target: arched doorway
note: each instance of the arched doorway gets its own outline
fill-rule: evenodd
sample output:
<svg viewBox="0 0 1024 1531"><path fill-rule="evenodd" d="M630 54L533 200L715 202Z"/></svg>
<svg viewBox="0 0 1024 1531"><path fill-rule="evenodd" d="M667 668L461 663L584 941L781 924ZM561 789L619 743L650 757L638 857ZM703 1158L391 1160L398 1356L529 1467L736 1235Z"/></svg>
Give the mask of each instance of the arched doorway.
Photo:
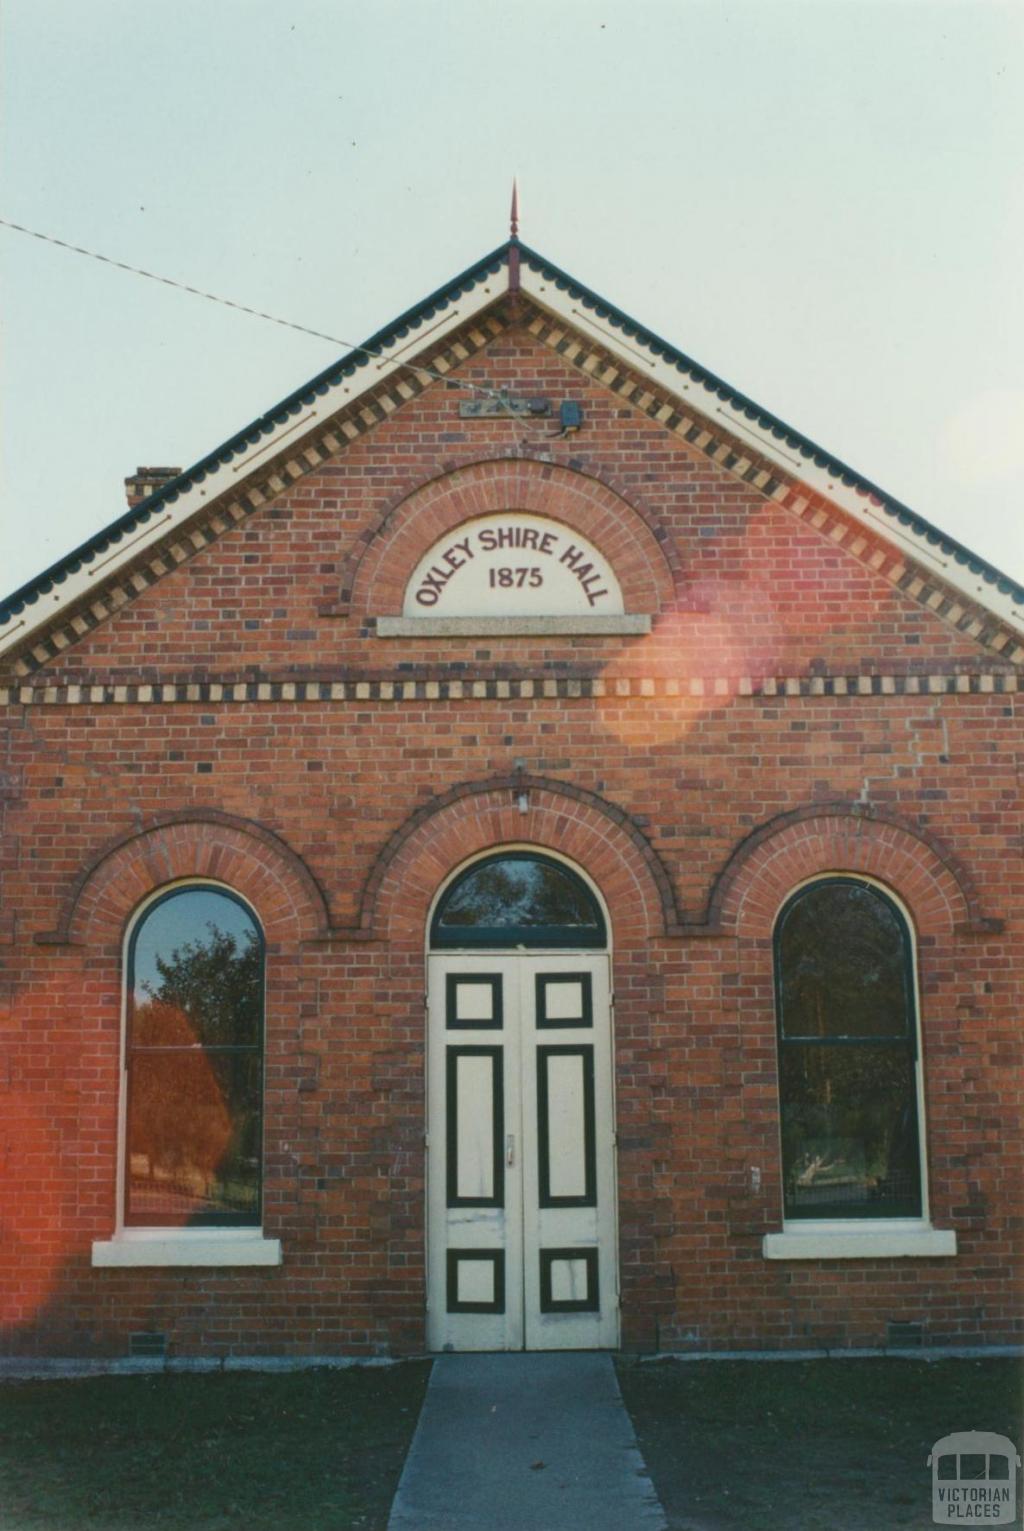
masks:
<svg viewBox="0 0 1024 1531"><path fill-rule="evenodd" d="M476 860L453 876L437 898L430 924L428 967L428 1340L431 1350L610 1349L618 1344L618 1314L611 1005L607 921L597 893L569 863L531 848L509 848Z"/></svg>

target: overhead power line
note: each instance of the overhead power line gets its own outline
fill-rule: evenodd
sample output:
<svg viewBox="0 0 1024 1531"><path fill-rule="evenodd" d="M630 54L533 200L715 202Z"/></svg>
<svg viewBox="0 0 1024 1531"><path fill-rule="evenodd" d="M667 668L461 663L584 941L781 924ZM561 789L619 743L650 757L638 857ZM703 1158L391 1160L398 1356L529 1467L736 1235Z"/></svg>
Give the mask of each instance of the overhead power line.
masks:
<svg viewBox="0 0 1024 1531"><path fill-rule="evenodd" d="M141 268L0 217L0 226L121 270L306 335L327 341L332 344L377 360L383 359L382 353L350 341L268 313L177 280ZM507 406L507 400L501 390L460 379L459 386L487 396ZM431 377L434 381L447 381L444 375L425 366L401 361L394 364L400 368ZM519 419L510 408L508 418L518 423Z"/></svg>
<svg viewBox="0 0 1024 1531"><path fill-rule="evenodd" d="M190 285L129 264L98 252L75 245L51 235L30 228L0 217L0 225L47 243L125 271L276 324L369 355L379 355L361 346L329 334L259 310Z"/></svg>

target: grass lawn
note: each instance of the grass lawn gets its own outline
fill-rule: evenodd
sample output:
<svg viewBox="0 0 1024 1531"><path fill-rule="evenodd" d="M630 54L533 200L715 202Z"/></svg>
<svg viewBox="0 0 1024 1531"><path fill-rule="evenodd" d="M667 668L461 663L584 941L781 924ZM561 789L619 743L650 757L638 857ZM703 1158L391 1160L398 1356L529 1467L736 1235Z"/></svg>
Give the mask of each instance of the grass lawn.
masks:
<svg viewBox="0 0 1024 1531"><path fill-rule="evenodd" d="M646 1460L673 1531L884 1531L932 1527L930 1472L925 1463L933 1441L950 1432L977 1429L1009 1436L1020 1449L1024 1366L1013 1360L927 1362L883 1359L800 1362L619 1362L619 1380Z"/></svg>
<svg viewBox="0 0 1024 1531"><path fill-rule="evenodd" d="M325 1369L280 1375L239 1373L10 1382L0 1383L0 1524L4 1531L129 1531L216 1531L227 1527L256 1531L338 1531L385 1527L391 1500L418 1415L429 1371L427 1361L389 1367Z"/></svg>

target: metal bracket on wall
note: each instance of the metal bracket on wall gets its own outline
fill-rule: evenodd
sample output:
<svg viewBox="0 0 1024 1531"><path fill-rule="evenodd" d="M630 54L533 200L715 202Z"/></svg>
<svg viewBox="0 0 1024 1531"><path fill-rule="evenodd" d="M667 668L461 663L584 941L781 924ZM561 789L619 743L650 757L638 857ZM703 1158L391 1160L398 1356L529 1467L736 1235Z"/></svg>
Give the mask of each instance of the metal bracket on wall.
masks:
<svg viewBox="0 0 1024 1531"><path fill-rule="evenodd" d="M520 417L543 417L551 415L551 401L545 398L517 398L501 396L494 398L479 398L460 402L459 411L460 418L490 418L510 415Z"/></svg>

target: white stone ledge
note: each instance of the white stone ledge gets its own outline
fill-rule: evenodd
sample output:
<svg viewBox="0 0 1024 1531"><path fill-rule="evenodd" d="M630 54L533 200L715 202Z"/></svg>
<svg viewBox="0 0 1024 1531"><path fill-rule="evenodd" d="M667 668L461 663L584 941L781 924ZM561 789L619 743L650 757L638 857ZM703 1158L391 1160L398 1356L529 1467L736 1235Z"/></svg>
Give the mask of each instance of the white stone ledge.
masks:
<svg viewBox="0 0 1024 1531"><path fill-rule="evenodd" d="M667 1363L696 1363L724 1361L735 1362L784 1363L792 1361L821 1360L831 1361L898 1358L926 1363L949 1360L1024 1358L1024 1345L994 1344L970 1346L860 1347L852 1346L832 1349L788 1350L659 1351L634 1357L636 1364L656 1366ZM0 1376L3 1376L3 1364L0 1360Z"/></svg>
<svg viewBox="0 0 1024 1531"><path fill-rule="evenodd" d="M641 615L581 616L417 617L377 617L376 622L377 636L384 638L487 636L495 637L512 636L600 635L622 636L647 634L651 629L651 616Z"/></svg>
<svg viewBox="0 0 1024 1531"><path fill-rule="evenodd" d="M957 1252L956 1231L919 1226L915 1228L878 1228L840 1231L835 1229L813 1228L766 1234L763 1240L763 1256L770 1260L802 1260L943 1257L955 1256Z"/></svg>
<svg viewBox="0 0 1024 1531"><path fill-rule="evenodd" d="M124 1230L109 1241L93 1241L91 1262L93 1267L218 1266L276 1266L282 1263L281 1240L264 1238L259 1230L240 1229L192 1230Z"/></svg>
<svg viewBox="0 0 1024 1531"><path fill-rule="evenodd" d="M275 1356L169 1356L146 1358L16 1357L0 1357L0 1381L8 1379L41 1380L108 1375L138 1375L243 1371L276 1373L323 1369L383 1368L414 1363L417 1358L396 1357L359 1354L344 1355Z"/></svg>

